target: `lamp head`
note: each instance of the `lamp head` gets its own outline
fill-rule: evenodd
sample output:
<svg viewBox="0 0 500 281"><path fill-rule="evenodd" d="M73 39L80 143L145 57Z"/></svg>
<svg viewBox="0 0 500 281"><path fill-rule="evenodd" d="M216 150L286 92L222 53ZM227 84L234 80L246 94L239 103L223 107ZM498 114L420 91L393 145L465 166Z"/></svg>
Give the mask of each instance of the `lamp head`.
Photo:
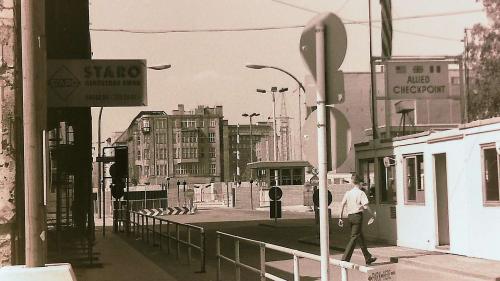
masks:
<svg viewBox="0 0 500 281"><path fill-rule="evenodd" d="M247 117L252 116L246 113L243 113L242 115L243 117Z"/></svg>
<svg viewBox="0 0 500 281"><path fill-rule="evenodd" d="M260 116L260 113L253 113L249 116L251 117Z"/></svg>
<svg viewBox="0 0 500 281"><path fill-rule="evenodd" d="M277 87L272 87L271 90L272 92L276 92L277 91Z"/></svg>
<svg viewBox="0 0 500 281"><path fill-rule="evenodd" d="M260 93L266 93L266 90L260 89L255 90Z"/></svg>
<svg viewBox="0 0 500 281"><path fill-rule="evenodd" d="M282 88L278 91L281 93L288 91L288 88Z"/></svg>
<svg viewBox="0 0 500 281"><path fill-rule="evenodd" d="M171 68L171 65L169 64L165 64L167 65L162 65L152 66L146 67L153 70L163 70Z"/></svg>
<svg viewBox="0 0 500 281"><path fill-rule="evenodd" d="M262 65L251 64L247 64L246 66L247 68L256 69L262 69L266 67Z"/></svg>

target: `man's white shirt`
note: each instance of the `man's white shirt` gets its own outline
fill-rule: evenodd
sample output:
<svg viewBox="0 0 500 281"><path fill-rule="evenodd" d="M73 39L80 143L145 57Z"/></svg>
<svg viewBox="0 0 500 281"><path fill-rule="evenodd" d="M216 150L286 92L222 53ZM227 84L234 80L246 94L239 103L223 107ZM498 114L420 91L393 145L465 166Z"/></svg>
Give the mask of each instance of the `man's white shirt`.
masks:
<svg viewBox="0 0 500 281"><path fill-rule="evenodd" d="M347 192L346 192L342 200L341 206L345 206L343 205L346 204L346 212L349 216L349 214L353 214L361 212L368 207L368 203L369 203L368 199L365 193L357 186L356 186Z"/></svg>

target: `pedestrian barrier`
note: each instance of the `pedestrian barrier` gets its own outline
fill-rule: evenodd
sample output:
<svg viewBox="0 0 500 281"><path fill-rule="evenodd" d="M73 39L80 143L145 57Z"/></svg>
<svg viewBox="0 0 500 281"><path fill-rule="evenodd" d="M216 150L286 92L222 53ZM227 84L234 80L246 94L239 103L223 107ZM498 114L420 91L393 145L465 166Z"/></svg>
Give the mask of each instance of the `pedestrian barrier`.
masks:
<svg viewBox="0 0 500 281"><path fill-rule="evenodd" d="M235 281L241 281L241 268L259 274L261 281L265 281L269 279L277 281L285 281L287 280L266 272L266 251L267 249L289 254L293 256L293 281L300 281L300 269L299 258L304 258L319 262L322 257L309 253L250 239L218 231L216 233L216 254L217 262L216 281L222 280L221 271L221 261L224 260L235 265ZM374 268L355 264L350 262L342 261L330 258L328 264L340 267L341 271L341 281L348 281L347 270L355 270L364 273L367 281L379 281L377 280L391 281L396 280L396 273L392 265ZM240 242L256 245L260 248L260 267L256 268L241 262L240 257ZM221 237L224 236L234 240L234 260L221 254Z"/></svg>
<svg viewBox="0 0 500 281"><path fill-rule="evenodd" d="M184 245L187 250L187 260L188 264L191 264L192 258L192 249L199 251L200 263L200 273L205 273L206 253L206 242L205 231L203 227L171 221L166 219L144 214L139 212L132 211L130 212L131 220L131 232L133 232L135 236L140 238L149 244L151 235L151 244L159 246L160 250L162 250L164 241L166 238L166 249L169 255L173 244L175 244L176 258L180 260L181 252L181 245ZM193 232L197 232L199 235L198 244L195 244L193 238Z"/></svg>

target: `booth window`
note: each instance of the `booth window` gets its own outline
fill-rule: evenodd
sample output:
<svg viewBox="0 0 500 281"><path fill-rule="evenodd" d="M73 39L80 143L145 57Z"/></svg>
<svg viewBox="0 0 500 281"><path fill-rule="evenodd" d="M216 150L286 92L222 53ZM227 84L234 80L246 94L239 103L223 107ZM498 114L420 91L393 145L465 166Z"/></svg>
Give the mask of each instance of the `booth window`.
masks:
<svg viewBox="0 0 500 281"><path fill-rule="evenodd" d="M396 174L394 161L390 162L389 166L385 167L383 158L379 160L379 164L380 194L380 203L392 204L396 204L397 200L395 182L396 184L395 178ZM391 157L392 159L395 157Z"/></svg>
<svg viewBox="0 0 500 281"><path fill-rule="evenodd" d="M374 159L361 159L359 162L359 175L363 177L364 181L364 188L366 189L366 193L370 203L375 203L376 201L375 177L375 163Z"/></svg>
<svg viewBox="0 0 500 281"><path fill-rule="evenodd" d="M404 165L405 179L405 193L406 203L411 203L424 204L425 202L424 166L423 159L423 155L413 155L409 156L405 156L404 159L405 167Z"/></svg>
<svg viewBox="0 0 500 281"><path fill-rule="evenodd" d="M303 177L304 173L303 168L294 168L293 171L293 180L292 184L295 185L300 185L304 184Z"/></svg>
<svg viewBox="0 0 500 281"><path fill-rule="evenodd" d="M499 156L494 146L489 146L482 149L483 167L483 189L484 199L485 203L500 203L499 174Z"/></svg>

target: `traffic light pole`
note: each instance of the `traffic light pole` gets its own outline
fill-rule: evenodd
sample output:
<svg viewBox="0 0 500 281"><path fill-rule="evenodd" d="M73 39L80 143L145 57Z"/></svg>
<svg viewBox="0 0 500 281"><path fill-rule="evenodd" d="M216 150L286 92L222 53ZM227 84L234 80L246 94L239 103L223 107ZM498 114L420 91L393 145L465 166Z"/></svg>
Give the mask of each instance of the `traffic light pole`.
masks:
<svg viewBox="0 0 500 281"><path fill-rule="evenodd" d="M317 89L317 120L318 152L319 186L319 209L320 231L320 247L321 259L320 257L321 272L320 276L322 281L329 281L329 229L328 210L327 171L327 147L326 116L325 93L326 84L325 81L325 27L321 22L315 26L316 54L316 71L317 79L316 83ZM332 148L336 147L335 142L335 136L332 136Z"/></svg>

